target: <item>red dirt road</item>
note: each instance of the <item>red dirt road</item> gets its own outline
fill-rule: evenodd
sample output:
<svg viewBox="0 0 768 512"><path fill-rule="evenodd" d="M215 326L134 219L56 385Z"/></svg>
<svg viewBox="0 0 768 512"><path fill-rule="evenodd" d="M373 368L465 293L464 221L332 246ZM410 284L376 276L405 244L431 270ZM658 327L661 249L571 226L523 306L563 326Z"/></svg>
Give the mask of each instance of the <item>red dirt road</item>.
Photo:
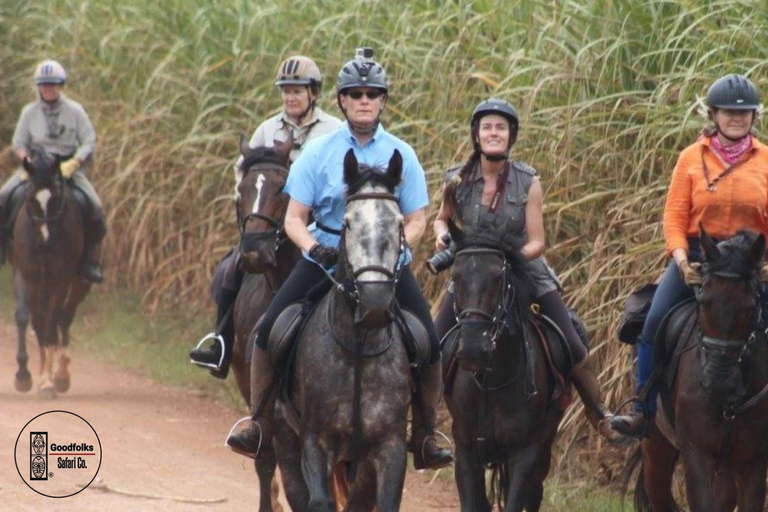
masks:
<svg viewBox="0 0 768 512"><path fill-rule="evenodd" d="M34 335L30 336L30 365L35 381L31 392L23 394L15 391L12 380L15 372L15 327L0 322L0 480L0 511L171 511L256 511L258 507L257 481L251 461L232 453L222 445L230 424L243 414L192 393L159 385L149 379L96 360L73 347L72 389L53 400L43 400L36 395L38 361L37 346ZM14 462L14 447L20 431L36 415L51 410L65 410L78 414L89 422L100 437L103 455L101 468L94 483L82 492L68 498L54 499L38 495L21 480ZM420 474L410 470L407 476L402 511L458 511L455 485L442 477L430 483L433 474Z"/></svg>

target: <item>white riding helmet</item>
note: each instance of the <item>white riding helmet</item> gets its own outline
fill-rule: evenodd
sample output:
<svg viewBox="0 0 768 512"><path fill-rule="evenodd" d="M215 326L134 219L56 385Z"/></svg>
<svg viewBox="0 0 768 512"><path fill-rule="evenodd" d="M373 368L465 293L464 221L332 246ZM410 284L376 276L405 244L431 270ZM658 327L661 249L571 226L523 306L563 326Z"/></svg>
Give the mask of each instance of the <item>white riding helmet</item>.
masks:
<svg viewBox="0 0 768 512"><path fill-rule="evenodd" d="M45 60L37 66L34 75L34 81L35 85L48 84L62 85L66 83L67 75L65 69L58 61L52 60Z"/></svg>

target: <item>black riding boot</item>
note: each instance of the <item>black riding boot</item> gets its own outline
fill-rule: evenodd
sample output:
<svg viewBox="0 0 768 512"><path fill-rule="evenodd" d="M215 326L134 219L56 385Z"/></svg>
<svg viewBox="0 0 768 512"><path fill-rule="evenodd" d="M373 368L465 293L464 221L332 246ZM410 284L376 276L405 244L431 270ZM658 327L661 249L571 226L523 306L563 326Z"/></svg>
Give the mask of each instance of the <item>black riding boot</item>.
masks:
<svg viewBox="0 0 768 512"><path fill-rule="evenodd" d="M610 422L611 428L621 434L630 437L641 439L647 435L649 423L648 415L644 404L638 402L638 405L632 413L625 415L619 415L613 416Z"/></svg>
<svg viewBox="0 0 768 512"><path fill-rule="evenodd" d="M217 305L216 330L210 337L214 338L220 334L224 344L224 357L222 361L221 343L216 342L207 347L195 348L190 351L189 355L193 362L216 367L211 370L211 374L216 378L226 379L231 361L235 333L233 309L239 291L222 288Z"/></svg>
<svg viewBox="0 0 768 512"><path fill-rule="evenodd" d="M257 346L254 350L251 366L251 400L252 416L238 421L233 427L226 440L226 445L237 453L255 459L258 455L261 447L271 442L273 430L275 404L277 393L274 385L275 377L270 358L269 352Z"/></svg>
<svg viewBox="0 0 768 512"><path fill-rule="evenodd" d="M97 257L99 253L100 244L97 242L86 240L83 257L81 274L89 281L93 283L99 283L103 282L104 278L102 269Z"/></svg>
<svg viewBox="0 0 768 512"><path fill-rule="evenodd" d="M436 414L442 392L442 374L440 361L425 366L420 375L417 392L420 396L412 401L412 431L411 450L414 456L414 468L419 469L438 469L449 465L453 460L453 456L450 450L442 448L438 445L434 435L434 428L436 421Z"/></svg>

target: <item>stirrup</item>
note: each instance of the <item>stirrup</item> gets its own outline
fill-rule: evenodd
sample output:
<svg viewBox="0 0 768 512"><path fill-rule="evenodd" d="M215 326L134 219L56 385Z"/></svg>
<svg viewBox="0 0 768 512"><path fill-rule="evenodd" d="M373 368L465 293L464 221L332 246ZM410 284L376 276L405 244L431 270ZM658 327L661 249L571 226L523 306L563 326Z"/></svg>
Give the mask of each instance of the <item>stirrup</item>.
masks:
<svg viewBox="0 0 768 512"><path fill-rule="evenodd" d="M222 335L212 332L202 338L198 343L193 350L198 350L209 340L215 340L220 345L221 351L221 355L218 363L215 364L197 361L190 357L190 363L205 368L216 371L221 371L222 369L225 357L225 343Z"/></svg>
<svg viewBox="0 0 768 512"><path fill-rule="evenodd" d="M434 439L436 443L437 435L438 435L444 439L448 444L450 448L448 449L453 459L454 448L453 444L449 438L445 434L438 430L434 428L434 434L425 436L421 444L420 452L422 463L423 461L426 469L426 446L429 439Z"/></svg>
<svg viewBox="0 0 768 512"><path fill-rule="evenodd" d="M255 460L260 452L264 435L263 430L259 422L254 420L252 416L246 416L234 423L225 439L224 445L236 453L251 458ZM237 448L228 442L233 437L233 433L238 426L245 421L250 421L259 428L259 442L254 455L247 453L237 449Z"/></svg>

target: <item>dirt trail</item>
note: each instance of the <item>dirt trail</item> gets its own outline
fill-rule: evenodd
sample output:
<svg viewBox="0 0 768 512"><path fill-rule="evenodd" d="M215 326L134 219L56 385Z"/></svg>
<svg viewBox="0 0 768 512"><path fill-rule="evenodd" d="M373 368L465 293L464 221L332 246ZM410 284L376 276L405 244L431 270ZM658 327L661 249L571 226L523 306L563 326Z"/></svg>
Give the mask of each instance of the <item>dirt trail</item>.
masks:
<svg viewBox="0 0 768 512"><path fill-rule="evenodd" d="M257 511L258 501L257 481L251 461L232 453L222 445L230 424L243 414L190 392L164 386L113 365L101 362L73 347L72 389L51 402L36 396L36 381L31 392L24 394L14 391L13 376L15 369L15 327L6 322L0 323L0 510L19 511L199 511ZM19 433L26 423L40 413L56 409L70 411L84 417L100 436L103 453L103 461L96 481L86 490L69 498L55 499L44 497L32 491L20 478L14 463L14 446ZM402 511L458 511L455 486L442 476L431 482L433 474L420 474L410 470L407 476ZM30 341L30 368L37 379L37 344L32 334Z"/></svg>

